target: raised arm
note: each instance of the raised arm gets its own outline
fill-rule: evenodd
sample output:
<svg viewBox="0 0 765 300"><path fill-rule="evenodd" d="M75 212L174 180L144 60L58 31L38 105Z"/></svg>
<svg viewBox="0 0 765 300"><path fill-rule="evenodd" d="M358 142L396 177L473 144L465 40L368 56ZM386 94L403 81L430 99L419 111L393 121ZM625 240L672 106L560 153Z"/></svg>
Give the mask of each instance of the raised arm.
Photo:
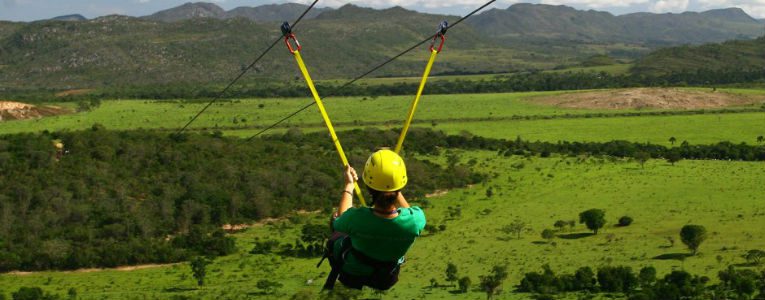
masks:
<svg viewBox="0 0 765 300"><path fill-rule="evenodd" d="M354 184L358 179L355 169L350 166L348 166L345 171L344 175L345 181L345 185L342 197L339 204L338 209L337 216L341 215L350 208L352 207L352 203L354 190Z"/></svg>
<svg viewBox="0 0 765 300"><path fill-rule="evenodd" d="M409 208L410 206L401 192L399 192L398 195L397 199L395 204L397 208Z"/></svg>

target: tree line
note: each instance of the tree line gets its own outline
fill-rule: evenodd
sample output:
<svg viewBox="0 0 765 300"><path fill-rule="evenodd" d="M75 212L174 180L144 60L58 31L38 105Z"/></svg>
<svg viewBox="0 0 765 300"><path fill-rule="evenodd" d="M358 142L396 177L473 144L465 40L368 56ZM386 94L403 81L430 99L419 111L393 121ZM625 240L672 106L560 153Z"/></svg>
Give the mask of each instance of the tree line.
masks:
<svg viewBox="0 0 765 300"><path fill-rule="evenodd" d="M553 295L569 292L608 293L621 293L626 295L629 300L702 299L765 299L765 272L758 272L745 268L738 269L732 266L725 270L718 272L719 284L710 285L710 277L694 275L682 270L676 270L662 277L657 277L656 269L651 266L643 267L636 273L631 267L623 266L602 266L595 271L589 267L581 267L573 273L556 274L549 265L544 265L541 272L527 272L517 287L517 291L537 294L537 299L554 299Z"/></svg>
<svg viewBox="0 0 765 300"><path fill-rule="evenodd" d="M524 140L521 136L513 140L486 138L465 133L457 135L448 135L441 131L423 128L412 128L408 134L407 142L403 150L426 154L439 154L442 149L456 148L471 150L484 150L495 151L500 155L508 156L517 155L526 155L547 157L554 153L569 156L585 155L624 158L633 158L642 160L655 159L680 160L678 159L707 160L765 161L765 146L742 143L721 142L707 145L693 145L685 140L676 146L670 147L655 144L624 141L619 140L604 142L575 142L563 141L553 142ZM352 148L368 148L377 145L395 145L398 134L398 129L385 130L368 128L363 130L357 129L340 133L344 144ZM319 133L301 135L303 139L326 139L324 135Z"/></svg>
<svg viewBox="0 0 765 300"><path fill-rule="evenodd" d="M737 69L709 70L702 69L693 71L680 71L662 75L649 75L637 73L611 74L604 72L543 72L539 71L506 75L498 75L491 79L471 80L435 80L428 83L424 93L429 94L497 93L512 92L548 91L644 87L691 86L717 86L721 85L761 83L765 82L765 72L759 69ZM101 89L86 93L57 97L56 101L78 101L96 99L210 99L219 95L221 87L217 85L172 84L152 86L123 86ZM317 83L316 88L322 96L358 96L371 97L415 94L419 84L415 82L399 82L388 84L353 84L345 87L334 83ZM235 87L222 98L263 98L310 97L310 93L301 81L282 83L267 82L256 85L246 85ZM28 90L9 89L1 91L0 95L7 98L33 102L49 101L57 91L51 90Z"/></svg>

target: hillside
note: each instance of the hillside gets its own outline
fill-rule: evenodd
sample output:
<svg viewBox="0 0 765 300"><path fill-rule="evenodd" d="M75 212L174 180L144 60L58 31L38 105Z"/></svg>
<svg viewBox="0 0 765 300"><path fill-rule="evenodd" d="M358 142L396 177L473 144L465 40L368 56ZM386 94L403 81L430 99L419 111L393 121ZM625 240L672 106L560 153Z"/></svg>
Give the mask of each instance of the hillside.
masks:
<svg viewBox="0 0 765 300"><path fill-rule="evenodd" d="M760 38L756 40L744 41L733 41L717 44L710 44L698 46L685 46L662 49L655 52L638 61L631 71L644 74L666 74L674 72L695 72L699 70L756 70L765 68L765 56L762 55L765 48L765 38Z"/></svg>
<svg viewBox="0 0 765 300"><path fill-rule="evenodd" d="M180 6L161 11L143 18L154 21L169 22L174 22L198 18L228 19L231 18L243 18L259 22L278 22L295 19L309 6L301 4L293 3L264 5L255 7L240 7L227 11L213 3L198 2L196 3L187 3ZM315 8L305 15L305 19L311 19L326 11L332 9L324 8Z"/></svg>
<svg viewBox="0 0 765 300"><path fill-rule="evenodd" d="M290 4L237 8L228 12L212 3L188 3L144 18L114 15L76 22L44 21L28 23L0 22L0 90L45 88L60 89L182 84L221 84L229 79L280 34L276 20L292 19L306 7L299 4ZM563 6L516 4L505 10L490 10L451 30L445 50L433 73L502 73L576 66L596 54L606 54L619 60L631 60L645 55L657 46L708 42L755 36L762 25L738 9L719 10L702 13L666 14L660 15L644 13L616 17L606 12L582 11ZM434 32L436 24L443 20L455 21L460 17L421 13L397 7L380 10L346 5L334 10L315 10L297 29L311 73L318 79L341 79L356 76ZM244 78L243 84L264 84L264 79L281 82L300 76L292 60L282 47L278 47ZM416 76L421 74L425 56L417 50L371 76Z"/></svg>
<svg viewBox="0 0 765 300"><path fill-rule="evenodd" d="M49 20L58 21L84 21L88 19L79 14L74 14L72 15L65 15L52 18Z"/></svg>
<svg viewBox="0 0 765 300"><path fill-rule="evenodd" d="M111 86L123 84L211 83L225 81L247 64L275 38L280 35L278 23L261 24L241 18L221 20L205 18L168 23L121 16L110 16L82 22L39 22L17 25L18 30L0 41L0 65L8 65L0 74L0 86L44 86L56 88L65 88L85 86ZM303 21L297 32L308 64L315 78L345 78L353 76L433 33L444 16L420 14L412 11L399 10L397 16L391 16L385 11L374 11L378 16L369 20L351 20L343 18L331 18ZM299 73L286 49L281 44L245 79L253 82L265 77L278 80L295 78ZM470 27L464 26L450 33L447 51L468 55L477 47L491 48ZM421 72L427 53L424 45L419 56L408 56L386 68L384 74L415 74ZM477 64L470 57L461 61L453 60L439 66L439 71L491 69L498 71L505 66L492 66L492 61L485 58L476 58ZM339 15L356 8L347 6L336 11ZM447 17L452 21L458 17ZM412 64L405 60L416 60Z"/></svg>
<svg viewBox="0 0 765 300"><path fill-rule="evenodd" d="M529 38L604 43L629 43L653 46L692 43L693 44L719 42L735 38L752 38L762 34L762 24L739 8L721 9L699 13L691 12L676 14L635 13L619 16L615 16L606 12L577 10L571 7L521 3L513 5L506 9L492 9L468 21L480 31L495 37L508 44L513 44Z"/></svg>

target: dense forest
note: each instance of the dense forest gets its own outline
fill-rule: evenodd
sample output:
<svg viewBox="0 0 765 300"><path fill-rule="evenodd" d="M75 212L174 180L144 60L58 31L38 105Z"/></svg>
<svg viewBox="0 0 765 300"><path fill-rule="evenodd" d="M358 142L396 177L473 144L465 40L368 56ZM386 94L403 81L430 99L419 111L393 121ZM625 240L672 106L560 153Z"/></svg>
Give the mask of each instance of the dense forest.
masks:
<svg viewBox="0 0 765 300"><path fill-rule="evenodd" d="M342 180L341 170L333 146L323 133L304 134L297 129L245 143L241 140L222 137L219 132L179 135L146 131L109 131L98 124L88 131L7 135L0 138L0 271L21 270L65 269L185 260L194 255L224 255L233 251L233 241L220 230L221 225L252 222L267 217L280 217L299 210L329 210L335 203ZM465 135L450 135L426 129L412 129L409 135L405 153L411 180L406 193L414 201L435 190L465 186L485 180L485 175L470 170L470 162L460 163L458 157L447 155L447 165L441 165L411 156L417 154L439 155L449 148L488 150L503 156L519 155L548 157L554 153L570 156L590 155L633 159L642 162L650 158L665 159L673 163L681 159L712 159L765 161L765 147L724 142L711 145L691 145L683 141L676 147L618 141L599 143L573 142L529 142L519 138L511 141ZM369 153L378 147L396 144L397 130L358 129L340 133L353 165L361 166ZM59 154L53 146L55 140L61 140L66 147Z"/></svg>
<svg viewBox="0 0 765 300"><path fill-rule="evenodd" d="M548 91L641 87L694 86L710 86L753 84L765 84L765 71L754 69L685 71L662 75L638 75L632 74L614 75L604 72L565 72L561 73L543 72L522 73L510 75L499 75L490 79L474 80L436 80L429 82L423 93L428 94L500 93L509 92ZM218 96L222 87L215 85L191 85L177 84L154 86L124 86L72 94L62 97L56 97L56 101L77 101L99 99L210 99ZM317 89L322 97L337 96L366 96L411 95L416 92L419 83L400 82L389 84L353 84L345 86L326 83L317 83ZM264 82L256 85L244 85L233 88L223 98L266 98L289 97L309 97L310 93L301 80L287 83ZM35 90L31 91L7 89L0 92L0 96L30 102L49 102L58 91Z"/></svg>
<svg viewBox="0 0 765 300"><path fill-rule="evenodd" d="M115 132L95 124L90 131L10 135L0 137L0 265L0 271L21 270L66 269L180 261L195 255L224 255L233 251L233 241L220 230L221 225L252 222L267 217L280 217L299 210L330 210L340 196L342 185L342 169L329 141L321 134L309 139L297 132L244 144L237 139L228 139L216 134L171 135L146 131ZM482 175L473 173L463 165L438 166L433 163L408 157L407 162L411 180L406 194L414 200L437 189L462 186L483 180ZM366 147L351 148L350 159L357 166L362 166L366 157L377 145L370 144ZM59 154L53 146L54 139L62 141L66 149Z"/></svg>

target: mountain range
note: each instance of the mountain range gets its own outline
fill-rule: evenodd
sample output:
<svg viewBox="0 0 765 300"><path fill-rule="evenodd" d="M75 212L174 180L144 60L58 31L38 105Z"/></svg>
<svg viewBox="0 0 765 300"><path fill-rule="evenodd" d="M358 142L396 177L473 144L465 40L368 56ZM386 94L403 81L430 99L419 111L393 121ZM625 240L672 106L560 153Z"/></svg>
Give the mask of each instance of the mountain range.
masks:
<svg viewBox="0 0 765 300"><path fill-rule="evenodd" d="M258 22L291 21L301 14L308 6L296 3L276 4L265 5L256 7L240 7L227 11L213 3L200 3L187 3L177 7L161 11L148 16L142 17L146 19L164 22L173 22L197 18L210 18L219 19L244 18ZM306 14L305 18L309 19L314 18L323 12L330 10L329 8L314 8Z"/></svg>
<svg viewBox="0 0 765 300"><path fill-rule="evenodd" d="M238 8L227 11L212 3L189 3L144 17L106 16L88 20L73 15L62 19L75 21L0 22L0 90L19 87L80 88L106 86L187 83L222 83L249 63L257 54L280 35L279 22L286 20L293 21L307 6L299 4L288 4ZM660 47L721 42L734 39L751 39L763 34L763 24L737 8L710 11L699 13L663 14L641 13L617 16L605 12L577 10L569 7L533 4L515 4L506 9L493 9L477 15L449 31L446 47L433 73L511 72L576 66L593 55L604 54L623 61L635 60ZM316 79L348 78L357 75L435 32L436 25L442 20L455 21L460 17L421 13L397 7L382 10L346 5L337 9L312 10L296 31L304 47L303 53ZM279 47L243 79L247 83L291 79L300 75L288 53ZM387 66L371 76L412 76L421 73L427 50L424 45L422 51L416 51Z"/></svg>

